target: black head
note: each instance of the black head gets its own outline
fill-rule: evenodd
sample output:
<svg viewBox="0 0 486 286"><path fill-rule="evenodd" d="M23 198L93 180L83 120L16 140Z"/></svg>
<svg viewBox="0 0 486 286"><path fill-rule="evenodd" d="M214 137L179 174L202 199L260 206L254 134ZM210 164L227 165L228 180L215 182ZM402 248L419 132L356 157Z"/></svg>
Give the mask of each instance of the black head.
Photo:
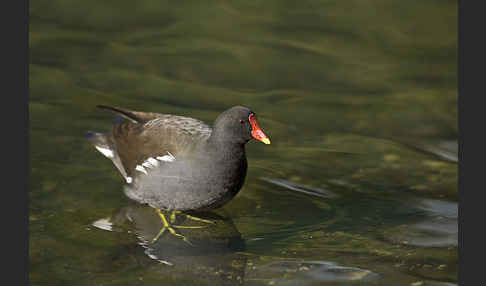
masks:
<svg viewBox="0 0 486 286"><path fill-rule="evenodd" d="M253 138L258 140L266 144L270 144L270 139L266 136L258 125L255 113L250 110L249 108L241 106L235 106L220 114L216 119L213 125L213 132L212 136L217 137L218 140L221 140L244 144Z"/></svg>

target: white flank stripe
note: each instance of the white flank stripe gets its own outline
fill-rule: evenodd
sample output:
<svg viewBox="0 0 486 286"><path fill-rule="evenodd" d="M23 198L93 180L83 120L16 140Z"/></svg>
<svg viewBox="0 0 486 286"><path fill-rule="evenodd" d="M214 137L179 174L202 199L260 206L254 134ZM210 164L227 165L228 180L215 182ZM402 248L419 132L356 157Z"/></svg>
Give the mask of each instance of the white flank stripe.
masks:
<svg viewBox="0 0 486 286"><path fill-rule="evenodd" d="M142 163L142 166L148 168L153 168L153 165L146 161L147 162Z"/></svg>
<svg viewBox="0 0 486 286"><path fill-rule="evenodd" d="M161 156L157 157L157 159L162 161L171 162L175 160L171 157L172 156L167 155L163 155L165 156Z"/></svg>
<svg viewBox="0 0 486 286"><path fill-rule="evenodd" d="M150 156L147 160L149 163L156 167L157 167L159 163L158 162L157 160L151 157Z"/></svg>
<svg viewBox="0 0 486 286"><path fill-rule="evenodd" d="M109 218L105 218L96 221L92 223L93 226L98 228L101 229L110 231L114 230L112 228L113 224L110 222Z"/></svg>
<svg viewBox="0 0 486 286"><path fill-rule="evenodd" d="M113 152L113 151L107 148L99 147L100 146L95 146L96 149L105 156L109 158L113 158L114 157Z"/></svg>
<svg viewBox="0 0 486 286"><path fill-rule="evenodd" d="M167 162L171 162L175 161L175 157L169 152L166 152L169 154L167 155L155 157L159 160Z"/></svg>
<svg viewBox="0 0 486 286"><path fill-rule="evenodd" d="M146 174L148 174L146 170L145 170L143 166L137 165L135 169L138 171L142 172Z"/></svg>

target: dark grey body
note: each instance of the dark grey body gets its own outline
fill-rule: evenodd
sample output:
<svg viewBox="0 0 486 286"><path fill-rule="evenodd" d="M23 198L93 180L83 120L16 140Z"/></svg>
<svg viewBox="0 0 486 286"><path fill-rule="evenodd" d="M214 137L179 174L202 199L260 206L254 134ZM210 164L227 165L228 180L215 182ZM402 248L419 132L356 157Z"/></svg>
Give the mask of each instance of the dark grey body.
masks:
<svg viewBox="0 0 486 286"><path fill-rule="evenodd" d="M244 148L240 149L237 155L233 153L230 157L225 150L197 153L205 155L201 157L180 158L176 156L176 161L164 163L159 167L152 169L148 175L140 175L133 184L125 186L125 192L127 196L141 203L146 203L155 208L171 210L194 211L210 210L222 206L234 197L242 187L246 176L247 164ZM201 147L206 148L206 144Z"/></svg>
<svg viewBox="0 0 486 286"><path fill-rule="evenodd" d="M179 116L139 112L103 106L101 108L113 110L128 119L113 126L112 132L108 134L90 133L89 137L93 145L112 161L128 182L124 189L126 195L132 199L159 209L189 211L205 211L220 207L232 199L243 186L247 170L247 162L244 145L252 138L246 122L241 122L240 118L247 119L251 111L244 107L234 107L222 113L216 120L212 128L197 119Z"/></svg>

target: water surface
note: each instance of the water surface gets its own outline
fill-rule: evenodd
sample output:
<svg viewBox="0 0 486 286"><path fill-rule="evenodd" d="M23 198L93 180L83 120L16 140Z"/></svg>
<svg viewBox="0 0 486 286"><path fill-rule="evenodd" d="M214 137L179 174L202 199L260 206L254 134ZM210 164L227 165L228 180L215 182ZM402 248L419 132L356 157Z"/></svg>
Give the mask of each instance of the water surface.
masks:
<svg viewBox="0 0 486 286"><path fill-rule="evenodd" d="M31 285L310 285L457 285L457 139L457 1L214 1L177 3L170 1L35 1L30 3L30 118L29 275ZM132 109L192 116L211 123L222 110L234 105L248 105L258 114L260 125L271 138L271 146L251 141L247 146L249 171L245 185L237 197L224 207L207 215L218 223L207 228L179 230L191 240L193 246L165 234L155 244L150 241L160 228L160 221L151 209L132 202L122 194L123 180L114 166L83 139L85 130L108 131L114 115L94 108L97 103ZM199 223L182 219L178 224L195 226Z"/></svg>

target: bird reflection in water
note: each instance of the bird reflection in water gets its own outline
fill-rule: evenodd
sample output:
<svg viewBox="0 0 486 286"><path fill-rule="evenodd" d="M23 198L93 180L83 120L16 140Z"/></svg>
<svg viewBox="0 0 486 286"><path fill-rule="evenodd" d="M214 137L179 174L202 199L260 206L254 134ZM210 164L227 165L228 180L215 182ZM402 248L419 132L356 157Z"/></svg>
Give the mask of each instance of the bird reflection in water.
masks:
<svg viewBox="0 0 486 286"><path fill-rule="evenodd" d="M213 222L201 226L201 222L184 215L177 215L170 226L178 226L177 231L186 238L187 242L175 235L168 235L170 231L161 235L161 230L165 227L159 216L151 207L140 205L131 205L120 210L111 217L97 220L92 225L100 229L111 231L135 233L140 246L144 248L145 255L167 267L157 267L156 271L162 275L167 275L175 279L192 279L210 282L215 285L231 285L243 283L247 257L240 252L245 250L244 240L231 219L212 212L206 213L198 213L196 217Z"/></svg>

